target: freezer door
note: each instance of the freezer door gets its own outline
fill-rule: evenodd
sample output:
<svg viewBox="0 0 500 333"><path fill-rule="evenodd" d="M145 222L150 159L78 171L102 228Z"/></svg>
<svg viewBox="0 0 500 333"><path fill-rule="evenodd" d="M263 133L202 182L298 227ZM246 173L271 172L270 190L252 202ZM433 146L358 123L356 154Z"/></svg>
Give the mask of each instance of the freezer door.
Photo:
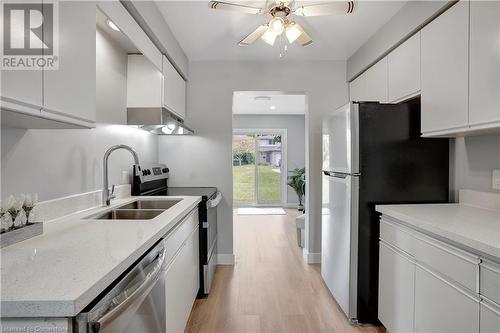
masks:
<svg viewBox="0 0 500 333"><path fill-rule="evenodd" d="M328 171L351 174L355 174L359 173L359 165L358 158L359 154L358 135L358 111L359 105L355 103L349 103L326 116L323 122L323 136L322 140L323 150L323 170Z"/></svg>
<svg viewBox="0 0 500 333"><path fill-rule="evenodd" d="M350 320L355 320L357 313L357 208L359 177L342 174L334 175L323 174L322 230L321 274L328 288L339 305Z"/></svg>

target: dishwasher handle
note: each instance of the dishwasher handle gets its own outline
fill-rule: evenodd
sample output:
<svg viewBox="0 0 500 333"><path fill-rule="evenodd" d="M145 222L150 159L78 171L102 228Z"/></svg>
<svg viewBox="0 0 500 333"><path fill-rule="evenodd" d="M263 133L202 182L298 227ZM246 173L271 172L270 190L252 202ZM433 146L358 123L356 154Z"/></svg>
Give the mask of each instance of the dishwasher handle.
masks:
<svg viewBox="0 0 500 333"><path fill-rule="evenodd" d="M142 303L161 276L165 263L166 248L163 247L157 258L148 265L149 270L139 286L135 285L128 288L112 299L112 303L117 304L106 312L98 319L90 322L89 323L90 332L99 333L114 332L114 329L107 329L108 326L113 326L112 322L118 318L128 310L138 308ZM122 300L119 300L124 297L126 297Z"/></svg>
<svg viewBox="0 0 500 333"><path fill-rule="evenodd" d="M207 201L207 207L209 208L213 208L217 206L220 202L222 199L222 193L219 191L217 191L216 197L212 199Z"/></svg>

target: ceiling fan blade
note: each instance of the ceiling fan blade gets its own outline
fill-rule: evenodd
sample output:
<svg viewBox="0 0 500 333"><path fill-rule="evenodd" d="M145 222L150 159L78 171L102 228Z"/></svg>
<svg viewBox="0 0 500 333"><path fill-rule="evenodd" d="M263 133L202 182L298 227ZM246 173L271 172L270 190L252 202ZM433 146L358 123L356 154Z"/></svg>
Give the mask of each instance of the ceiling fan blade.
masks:
<svg viewBox="0 0 500 333"><path fill-rule="evenodd" d="M256 28L253 32L248 35L237 44L240 46L247 46L253 43L258 39L265 33L268 28L268 26L264 24Z"/></svg>
<svg viewBox="0 0 500 333"><path fill-rule="evenodd" d="M240 12L242 13L255 14L260 14L264 12L263 9L249 6L235 3L232 3L220 1L210 1L209 4L209 8Z"/></svg>
<svg viewBox="0 0 500 333"><path fill-rule="evenodd" d="M313 5L301 6L296 8L293 13L299 16L317 16L346 13L347 14L353 13L355 6L355 1L338 1L340 2L322 3Z"/></svg>
<svg viewBox="0 0 500 333"><path fill-rule="evenodd" d="M300 25L295 23L295 25L302 33L297 39L296 38L297 42L303 46L306 46L312 44L313 40L312 39L305 31Z"/></svg>

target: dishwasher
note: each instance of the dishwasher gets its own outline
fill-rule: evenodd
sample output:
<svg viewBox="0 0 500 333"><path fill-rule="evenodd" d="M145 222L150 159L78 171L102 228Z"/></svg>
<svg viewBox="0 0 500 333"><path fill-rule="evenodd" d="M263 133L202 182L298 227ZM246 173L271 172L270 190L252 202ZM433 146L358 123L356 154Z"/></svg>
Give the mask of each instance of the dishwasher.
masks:
<svg viewBox="0 0 500 333"><path fill-rule="evenodd" d="M166 267L164 241L162 240L154 246L121 278L109 290L104 292L104 296L95 301L86 309L76 317L74 329L79 333L147 333L151 332L162 333L166 332L165 285L165 271Z"/></svg>

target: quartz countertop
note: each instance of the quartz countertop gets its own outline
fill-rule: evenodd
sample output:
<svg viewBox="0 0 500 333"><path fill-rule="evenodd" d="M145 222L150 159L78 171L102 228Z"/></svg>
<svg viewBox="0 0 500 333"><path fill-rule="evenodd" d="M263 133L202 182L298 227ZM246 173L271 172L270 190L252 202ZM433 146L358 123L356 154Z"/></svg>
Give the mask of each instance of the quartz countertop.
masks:
<svg viewBox="0 0 500 333"><path fill-rule="evenodd" d="M95 208L76 213L45 223L43 235L1 249L1 317L72 317L80 312L153 245L165 235L200 202L201 197L155 197L116 199L110 207ZM182 199L181 201L151 220L97 220L84 218L125 204L138 199Z"/></svg>
<svg viewBox="0 0 500 333"><path fill-rule="evenodd" d="M393 218L405 225L416 230L434 237L481 256L500 262L500 211L474 207L462 204L414 204L412 205L377 205L376 210L385 215Z"/></svg>

